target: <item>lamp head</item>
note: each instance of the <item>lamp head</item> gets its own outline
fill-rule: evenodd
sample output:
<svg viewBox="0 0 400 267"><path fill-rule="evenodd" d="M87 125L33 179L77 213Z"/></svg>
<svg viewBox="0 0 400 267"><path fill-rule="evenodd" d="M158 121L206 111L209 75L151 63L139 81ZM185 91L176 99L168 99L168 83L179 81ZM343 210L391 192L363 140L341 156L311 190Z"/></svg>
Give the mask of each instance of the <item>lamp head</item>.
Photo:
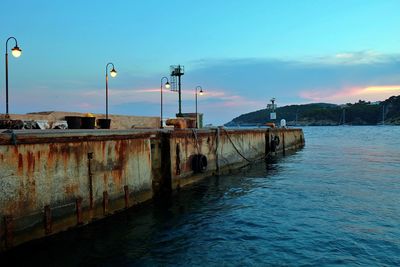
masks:
<svg viewBox="0 0 400 267"><path fill-rule="evenodd" d="M22 51L17 45L13 48L12 49L12 55L17 58L21 56L22 52Z"/></svg>
<svg viewBox="0 0 400 267"><path fill-rule="evenodd" d="M165 88L168 89L171 87L170 83L167 81L165 84Z"/></svg>
<svg viewBox="0 0 400 267"><path fill-rule="evenodd" d="M114 67L110 72L111 77L113 77L113 78L117 76L117 72Z"/></svg>
<svg viewBox="0 0 400 267"><path fill-rule="evenodd" d="M201 96L202 96L204 92L202 91L204 90L200 89L199 94Z"/></svg>

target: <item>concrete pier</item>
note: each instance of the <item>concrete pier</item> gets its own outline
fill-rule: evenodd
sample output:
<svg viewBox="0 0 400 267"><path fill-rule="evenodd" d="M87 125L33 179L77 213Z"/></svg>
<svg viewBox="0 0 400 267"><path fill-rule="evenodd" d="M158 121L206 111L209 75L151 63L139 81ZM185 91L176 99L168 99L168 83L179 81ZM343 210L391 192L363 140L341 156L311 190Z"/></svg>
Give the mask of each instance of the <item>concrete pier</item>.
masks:
<svg viewBox="0 0 400 267"><path fill-rule="evenodd" d="M164 129L120 130L19 130L0 133L0 250L5 250L19 244L92 222L150 199L156 196L171 192L179 188L197 181L207 176L221 174L272 154L279 153L298 148L304 145L304 136L301 129L236 129L214 128L212 129L194 129L168 130Z"/></svg>

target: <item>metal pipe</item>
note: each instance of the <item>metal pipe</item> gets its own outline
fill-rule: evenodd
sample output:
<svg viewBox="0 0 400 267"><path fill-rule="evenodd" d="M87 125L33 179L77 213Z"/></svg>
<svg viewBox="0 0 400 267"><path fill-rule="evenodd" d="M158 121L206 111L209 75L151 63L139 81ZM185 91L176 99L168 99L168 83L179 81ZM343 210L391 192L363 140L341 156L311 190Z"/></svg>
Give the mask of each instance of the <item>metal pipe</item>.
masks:
<svg viewBox="0 0 400 267"><path fill-rule="evenodd" d="M196 128L198 128L198 108L197 93L197 89L200 89L201 93L202 91L202 87L200 86L196 86L195 91L195 107L196 123Z"/></svg>
<svg viewBox="0 0 400 267"><path fill-rule="evenodd" d="M6 81L6 118L9 118L9 102L8 85L8 54L6 51L5 58L5 65Z"/></svg>
<svg viewBox="0 0 400 267"><path fill-rule="evenodd" d="M198 114L197 107L197 88L196 86L195 93L195 108L196 122L196 128L198 128L198 117L197 112Z"/></svg>

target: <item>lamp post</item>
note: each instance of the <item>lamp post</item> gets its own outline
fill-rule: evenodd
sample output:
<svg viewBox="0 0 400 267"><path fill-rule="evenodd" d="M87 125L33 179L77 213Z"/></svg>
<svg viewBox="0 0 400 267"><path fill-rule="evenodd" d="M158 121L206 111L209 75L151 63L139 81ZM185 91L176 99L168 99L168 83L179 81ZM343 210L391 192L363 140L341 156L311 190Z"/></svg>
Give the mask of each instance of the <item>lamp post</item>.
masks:
<svg viewBox="0 0 400 267"><path fill-rule="evenodd" d="M197 90L200 89L199 94L200 96L203 95L203 90L201 86L196 86L195 91L195 107L196 123L196 128L198 128L198 107L197 94L198 96Z"/></svg>
<svg viewBox="0 0 400 267"><path fill-rule="evenodd" d="M108 120L108 66L112 65L112 70L110 72L111 77L113 77L113 78L117 76L117 71L116 71L113 63L108 63L106 66L106 120Z"/></svg>
<svg viewBox="0 0 400 267"><path fill-rule="evenodd" d="M170 87L170 84L168 78L166 77L162 77L161 80L160 89L161 99L160 103L161 108L160 121L160 128L163 128L163 80L166 80L165 87L167 89L171 88Z"/></svg>
<svg viewBox="0 0 400 267"><path fill-rule="evenodd" d="M276 109L277 105L275 103L276 99L274 98L273 98L270 100L271 102L272 103L267 105L267 109L271 110L270 115L270 120L274 121L275 119L276 121Z"/></svg>
<svg viewBox="0 0 400 267"><path fill-rule="evenodd" d="M9 118L9 103L8 84L8 42L11 38L12 39L15 41L15 47L11 49L12 53L13 56L17 58L21 56L22 52L22 51L18 46L18 45L17 41L15 37L9 37L6 42L5 64L6 85L6 118Z"/></svg>

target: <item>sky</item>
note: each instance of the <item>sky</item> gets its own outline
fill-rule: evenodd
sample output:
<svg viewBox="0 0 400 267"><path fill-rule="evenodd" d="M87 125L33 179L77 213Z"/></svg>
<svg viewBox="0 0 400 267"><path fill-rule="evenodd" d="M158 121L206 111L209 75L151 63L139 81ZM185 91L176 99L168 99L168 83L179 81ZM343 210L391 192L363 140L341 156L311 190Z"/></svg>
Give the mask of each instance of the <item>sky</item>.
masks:
<svg viewBox="0 0 400 267"><path fill-rule="evenodd" d="M185 69L182 84L182 112L195 112L195 86L201 86L206 93L198 98L198 111L204 114L204 122L220 126L241 114L265 108L271 98L276 97L278 106L316 102L345 103L361 100L374 101L383 100L392 95L400 95L400 33L399 0L304 0L300 1L286 0L204 0L200 1L168 0L125 1L21 0L17 3L10 1L2 3L0 22L0 40L6 41L9 36L15 36L22 51L21 58L9 58L9 73L10 113L22 113L53 110L105 113L105 67L108 62L114 63L118 76L109 80L109 110L111 114L160 116L160 79L170 74L170 65L183 65ZM178 110L178 94L164 89L164 115L172 118ZM5 110L5 76L4 64L0 64L0 111ZM15 45L11 39L9 49ZM0 57L4 63L4 51Z"/></svg>

